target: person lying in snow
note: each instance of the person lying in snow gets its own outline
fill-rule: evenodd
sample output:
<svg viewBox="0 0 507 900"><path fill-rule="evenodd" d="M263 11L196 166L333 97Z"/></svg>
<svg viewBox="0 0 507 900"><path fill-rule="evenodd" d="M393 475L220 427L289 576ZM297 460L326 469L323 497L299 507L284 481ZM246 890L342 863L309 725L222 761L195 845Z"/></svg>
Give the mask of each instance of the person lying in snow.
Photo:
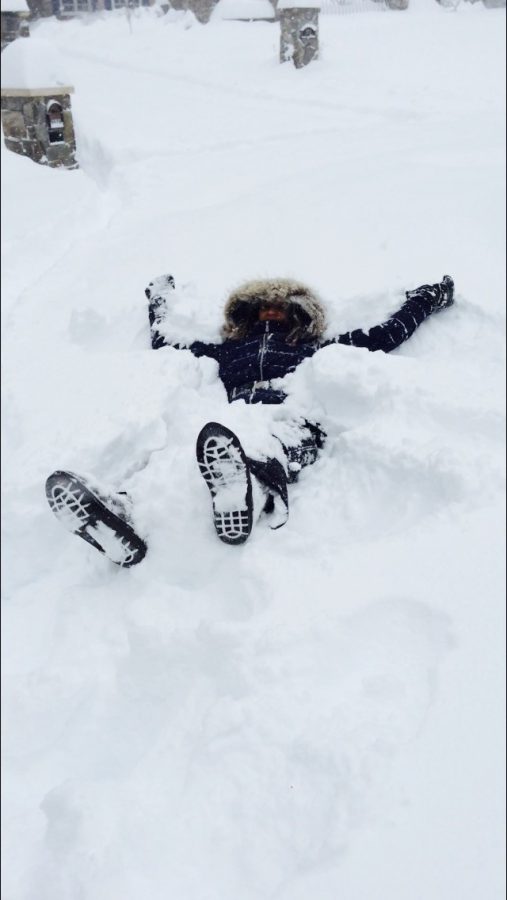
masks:
<svg viewBox="0 0 507 900"><path fill-rule="evenodd" d="M218 374L226 389L229 402L243 401L247 404L282 404L286 397L278 380L293 372L300 363L323 348L337 343L388 353L401 345L429 315L452 305L454 301L454 282L446 275L440 283L422 286L406 293L406 299L401 308L385 322L368 330L350 331L331 339L324 339L326 325L325 310L313 291L301 283L288 279L248 281L228 297L224 311L223 340L219 343L193 342L185 345L165 337L170 321L170 300L175 288L174 277L165 274L151 282L145 292L148 299L152 348L157 349L166 346L188 350L197 357L210 357L218 363ZM314 463L324 443L326 435L320 424L301 417L285 424L278 435L273 424L278 451L273 456L247 457L238 437L227 427L215 422L206 423L197 437L196 451L198 466L211 494L214 525L219 538L231 545L244 543L250 535L254 519L254 495L262 500L256 511L267 514L272 528L280 528L288 519L288 485L296 480L302 468ZM141 561L148 547L132 528L129 496L123 492L107 492L89 479L70 472L56 471L46 481L46 493L50 508L64 525L121 566L131 566Z"/></svg>

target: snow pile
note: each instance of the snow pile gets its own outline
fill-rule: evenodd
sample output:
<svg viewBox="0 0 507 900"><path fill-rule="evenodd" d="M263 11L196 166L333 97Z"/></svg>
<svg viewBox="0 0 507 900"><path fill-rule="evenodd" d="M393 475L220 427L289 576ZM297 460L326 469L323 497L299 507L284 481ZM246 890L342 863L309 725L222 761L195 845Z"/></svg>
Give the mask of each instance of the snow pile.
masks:
<svg viewBox="0 0 507 900"><path fill-rule="evenodd" d="M265 20L269 20L274 19L274 10L270 0L219 0L212 13L212 20L220 19L227 20L256 20L260 19Z"/></svg>
<svg viewBox="0 0 507 900"><path fill-rule="evenodd" d="M40 21L33 28L62 55L73 85L80 170L52 171L3 150L4 540L3 653L4 721L3 897L7 900L168 900L295 900L375 897L473 900L501 896L503 847L504 482L504 173L503 11L461 4L454 14L423 0L405 13L321 18L322 58L302 72L277 64L278 28L266 23L189 26L189 16L158 18L154 10L122 11L84 21ZM431 317L399 351L387 357L337 345L306 361L288 381L288 403L270 410L228 403L213 362L174 349L150 350L144 286L165 271L177 279L172 315L177 333L212 340L219 332L223 302L233 286L250 277L293 276L313 285L328 305L330 334L382 321L401 302L404 290L451 273L457 284L456 306ZM208 492L195 462L195 438L207 419L230 425L247 444L270 431L269 419L305 412L320 421L329 435L324 453L291 490L289 524L275 533L261 520L247 544L233 549L215 539ZM130 493L149 552L140 566L122 571L63 530L47 509L43 480L56 467L87 473Z"/></svg>
<svg viewBox="0 0 507 900"><path fill-rule="evenodd" d="M50 41L31 36L30 40L16 40L9 44L2 53L2 88L26 89L58 87L70 84L64 65L59 54Z"/></svg>
<svg viewBox="0 0 507 900"><path fill-rule="evenodd" d="M300 9L310 8L321 9L321 0L279 0L277 5L277 9L281 9L302 8Z"/></svg>
<svg viewBox="0 0 507 900"><path fill-rule="evenodd" d="M25 0L1 0L0 6L1 12L24 12L29 13L29 8Z"/></svg>

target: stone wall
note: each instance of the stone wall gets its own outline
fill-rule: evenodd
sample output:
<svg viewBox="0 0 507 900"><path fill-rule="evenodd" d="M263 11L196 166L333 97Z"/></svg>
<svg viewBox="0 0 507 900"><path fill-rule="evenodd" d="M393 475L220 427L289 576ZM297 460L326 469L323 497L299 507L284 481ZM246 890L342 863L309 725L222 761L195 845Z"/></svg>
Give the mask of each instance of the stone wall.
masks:
<svg viewBox="0 0 507 900"><path fill-rule="evenodd" d="M1 51L10 43L19 37L29 37L29 28L27 20L29 16L29 12L1 11Z"/></svg>
<svg viewBox="0 0 507 900"><path fill-rule="evenodd" d="M177 10L190 10L196 17L199 22L206 24L209 20L218 0L170 0L170 8Z"/></svg>
<svg viewBox="0 0 507 900"><path fill-rule="evenodd" d="M278 14L280 25L280 62L292 60L296 68L301 68L318 57L318 21L319 9L314 7L278 7Z"/></svg>
<svg viewBox="0 0 507 900"><path fill-rule="evenodd" d="M75 158L76 146L69 93L28 91L3 89L1 100L1 113L5 144L13 152L29 157L36 162L54 167L77 168L78 165ZM62 110L62 131L51 130L49 125L48 106L52 101L58 103Z"/></svg>

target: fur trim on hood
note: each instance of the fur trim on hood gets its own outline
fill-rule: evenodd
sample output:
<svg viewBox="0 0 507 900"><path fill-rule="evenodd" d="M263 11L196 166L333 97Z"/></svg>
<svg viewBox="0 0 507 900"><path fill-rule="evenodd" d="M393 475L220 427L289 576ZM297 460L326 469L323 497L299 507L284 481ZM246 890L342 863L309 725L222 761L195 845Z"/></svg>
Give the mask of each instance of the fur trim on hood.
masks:
<svg viewBox="0 0 507 900"><path fill-rule="evenodd" d="M301 282L285 278L249 281L241 285L231 294L226 302L224 310L225 321L222 331L223 338L235 340L245 337L257 319L258 309L261 304L268 304L281 307L288 310L290 330L287 339L289 343L296 343L302 340L315 341L322 339L326 326L326 317L324 307L315 293Z"/></svg>

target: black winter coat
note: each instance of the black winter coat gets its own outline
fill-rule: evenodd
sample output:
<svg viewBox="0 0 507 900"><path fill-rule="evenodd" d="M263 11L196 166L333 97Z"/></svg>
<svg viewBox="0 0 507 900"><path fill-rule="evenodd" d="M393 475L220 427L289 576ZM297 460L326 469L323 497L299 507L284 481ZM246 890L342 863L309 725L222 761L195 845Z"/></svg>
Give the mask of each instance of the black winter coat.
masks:
<svg viewBox="0 0 507 900"><path fill-rule="evenodd" d="M186 345L169 341L160 334L157 324L168 315L165 308L161 317L160 298L155 302L150 302L149 314L151 329L152 347L156 349L166 346L189 350L197 357L207 356L219 363L219 375L226 389L229 400L243 399L248 403L261 402L271 404L281 404L286 396L283 391L271 385L272 381L293 372L302 361L312 356L322 348L338 343L376 351L390 352L400 346L433 311L433 294L430 286L425 286L407 294L407 299L400 309L386 321L366 332L360 329L344 333L333 339L325 340L303 340L293 344L287 342L288 326L283 322L256 322L245 337L237 339L227 339L220 343L207 343L199 341Z"/></svg>

